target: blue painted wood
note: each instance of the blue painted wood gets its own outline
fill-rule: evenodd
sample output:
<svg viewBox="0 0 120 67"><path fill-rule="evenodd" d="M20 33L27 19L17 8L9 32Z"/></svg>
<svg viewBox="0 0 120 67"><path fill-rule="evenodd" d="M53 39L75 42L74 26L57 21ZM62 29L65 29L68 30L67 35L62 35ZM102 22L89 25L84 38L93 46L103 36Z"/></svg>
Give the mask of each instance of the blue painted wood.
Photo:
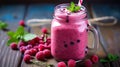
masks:
<svg viewBox="0 0 120 67"><path fill-rule="evenodd" d="M93 9L93 13L94 11L93 15L95 15L95 17L109 16L113 16L120 20L120 5L115 4L117 5L113 4L114 5L110 4L111 5L107 4L94 4L92 5Z"/></svg>
<svg viewBox="0 0 120 67"><path fill-rule="evenodd" d="M15 51L13 50L8 46L6 46L6 43L8 39L6 32L0 31L1 35L0 33L0 48L1 46L0 51L0 67L18 67L21 59L21 53L19 51ZM3 5L1 6L0 7L0 20L5 21L9 26L7 27L11 30L17 30L15 29L19 26L18 25L19 20L23 19L24 14L25 10L25 6L23 5Z"/></svg>
<svg viewBox="0 0 120 67"><path fill-rule="evenodd" d="M35 18L38 19L45 19L43 18L51 19L53 17L53 13L55 5L53 4L36 4L34 5L30 5L28 8L27 17L26 15L26 20Z"/></svg>

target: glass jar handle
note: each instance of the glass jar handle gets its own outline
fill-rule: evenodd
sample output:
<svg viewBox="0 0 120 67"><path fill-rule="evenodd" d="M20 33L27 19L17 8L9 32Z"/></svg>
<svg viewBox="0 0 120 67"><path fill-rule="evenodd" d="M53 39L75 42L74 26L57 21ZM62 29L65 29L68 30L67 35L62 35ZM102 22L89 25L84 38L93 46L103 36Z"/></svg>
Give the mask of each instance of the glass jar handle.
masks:
<svg viewBox="0 0 120 67"><path fill-rule="evenodd" d="M93 46L95 47L91 48L88 47L88 49L93 50L93 48L96 52L97 51L99 43L99 38L97 30L91 25L89 23L88 27L89 31L91 31L93 33L94 37L94 39L93 43L94 41Z"/></svg>

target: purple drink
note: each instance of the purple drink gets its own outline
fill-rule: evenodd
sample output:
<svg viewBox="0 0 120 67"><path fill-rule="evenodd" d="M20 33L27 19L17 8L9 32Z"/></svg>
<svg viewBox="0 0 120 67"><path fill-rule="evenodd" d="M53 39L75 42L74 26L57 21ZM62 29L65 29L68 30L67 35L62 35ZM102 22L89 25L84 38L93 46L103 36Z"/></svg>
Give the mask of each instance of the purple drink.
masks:
<svg viewBox="0 0 120 67"><path fill-rule="evenodd" d="M87 23L88 25L88 19L86 17L87 15L85 7L81 6L81 9L79 11L75 12L71 12L66 9L67 6L69 6L69 4L61 4L57 6L56 6L54 14L54 19L52 20L51 31L51 51L54 58L58 60L63 60L65 61L71 59L78 60L82 60L85 56L85 51L87 44L88 40L87 42L88 38L88 34L87 29L88 31Z"/></svg>

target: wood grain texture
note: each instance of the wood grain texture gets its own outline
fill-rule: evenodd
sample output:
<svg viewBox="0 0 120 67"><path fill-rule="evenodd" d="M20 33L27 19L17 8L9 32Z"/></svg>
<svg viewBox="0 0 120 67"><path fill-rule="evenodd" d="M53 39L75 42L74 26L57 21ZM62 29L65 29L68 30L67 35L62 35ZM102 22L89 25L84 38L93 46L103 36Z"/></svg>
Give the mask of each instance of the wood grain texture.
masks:
<svg viewBox="0 0 120 67"><path fill-rule="evenodd" d="M0 67L19 67L19 65L21 58L21 53L19 51L13 50L8 46L6 45L8 38L6 33L8 32L2 31L1 30L0 39ZM23 19L25 7L20 5L4 5L0 6L0 20L5 21L8 25L8 29L13 30L11 31L15 31L16 30L18 26L18 22L22 19Z"/></svg>

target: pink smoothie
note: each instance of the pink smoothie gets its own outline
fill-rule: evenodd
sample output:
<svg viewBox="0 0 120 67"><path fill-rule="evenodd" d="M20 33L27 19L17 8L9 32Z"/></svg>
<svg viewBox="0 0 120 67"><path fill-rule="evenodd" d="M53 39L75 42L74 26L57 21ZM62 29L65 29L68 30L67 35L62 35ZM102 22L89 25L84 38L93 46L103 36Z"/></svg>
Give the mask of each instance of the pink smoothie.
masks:
<svg viewBox="0 0 120 67"><path fill-rule="evenodd" d="M58 60L65 60L65 61L70 59L79 60L83 59L85 56L85 51L87 44L87 39L88 37L87 32L88 34L87 29L87 25L88 21L87 23L85 8L83 8L79 11L75 13L69 13L69 11L65 8L67 7L56 7L54 15L54 19L52 20L51 31L51 51L54 58Z"/></svg>

